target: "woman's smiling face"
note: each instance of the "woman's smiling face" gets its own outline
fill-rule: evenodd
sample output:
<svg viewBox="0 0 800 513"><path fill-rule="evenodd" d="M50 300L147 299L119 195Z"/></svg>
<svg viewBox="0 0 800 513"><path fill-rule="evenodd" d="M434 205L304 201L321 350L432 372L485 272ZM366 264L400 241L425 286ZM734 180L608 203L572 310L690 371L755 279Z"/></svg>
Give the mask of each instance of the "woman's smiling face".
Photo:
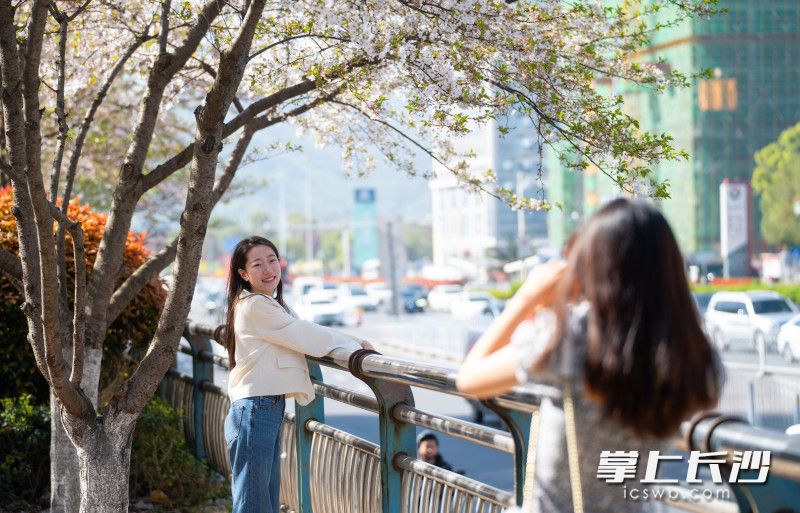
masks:
<svg viewBox="0 0 800 513"><path fill-rule="evenodd" d="M247 254L245 268L239 270L240 275L245 281L249 283L253 292L268 295L272 297L280 281L281 275L281 269L279 260L273 249L264 245L259 245L250 249Z"/></svg>

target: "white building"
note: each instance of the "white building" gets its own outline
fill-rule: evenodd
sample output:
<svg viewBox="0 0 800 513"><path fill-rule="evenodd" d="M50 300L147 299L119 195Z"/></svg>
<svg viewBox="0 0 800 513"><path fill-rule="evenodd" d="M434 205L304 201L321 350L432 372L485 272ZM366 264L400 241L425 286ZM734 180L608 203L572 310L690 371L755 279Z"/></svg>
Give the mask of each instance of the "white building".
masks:
<svg viewBox="0 0 800 513"><path fill-rule="evenodd" d="M507 205L488 195L468 192L459 185L451 172L434 161L433 168L437 177L430 181L432 203L433 265L459 268L470 276L479 277L486 268L496 260L512 260L532 254L533 243L545 243L548 237L545 212L515 212ZM544 180L538 178L539 160L535 132L528 121L518 117L510 120L511 132L502 138L495 123L488 123L475 129L466 136L454 141L458 151L474 151L477 156L470 161L470 171L480 176L489 168L497 174L498 184L530 197L535 197L544 186Z"/></svg>

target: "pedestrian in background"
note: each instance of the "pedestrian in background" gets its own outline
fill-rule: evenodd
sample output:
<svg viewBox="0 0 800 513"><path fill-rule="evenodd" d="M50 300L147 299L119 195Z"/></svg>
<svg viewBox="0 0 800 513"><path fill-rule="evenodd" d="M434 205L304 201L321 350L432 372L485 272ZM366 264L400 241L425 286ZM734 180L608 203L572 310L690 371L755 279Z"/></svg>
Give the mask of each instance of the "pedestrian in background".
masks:
<svg viewBox="0 0 800 513"><path fill-rule="evenodd" d="M320 357L337 348L353 350L373 348L368 342L297 318L293 311L285 304L282 293L280 259L277 247L264 237L253 236L240 241L235 248L230 262L228 279L227 318L224 340L229 359L228 393L231 401L231 407L224 423L224 432L232 469L233 513L278 513L280 482L280 435L286 396L292 397L300 405L308 404L315 396L304 355Z"/></svg>
<svg viewBox="0 0 800 513"><path fill-rule="evenodd" d="M426 430L417 437L418 458L423 461L449 471L453 470L451 465L445 461L439 450L439 442L437 437L432 431Z"/></svg>
<svg viewBox="0 0 800 513"><path fill-rule="evenodd" d="M622 486L599 480L598 467L602 451L621 451L643 455L636 470L636 480L643 478L644 457L654 450L666 451L681 422L699 410L715 406L720 393L720 364L703 332L689 292L682 255L666 219L652 206L639 201L616 199L600 210L582 227L568 251L566 262L554 261L534 269L507 306L466 357L456 379L459 390L478 397L496 396L516 385L532 381L575 391L571 416L565 415L564 402L542 400L535 452L533 487L524 509L536 512L570 512L577 499L592 512L648 511L657 504L627 500ZM570 479L567 433L574 433L575 466L581 479ZM512 333L522 321L535 317L526 337L517 336L509 345Z"/></svg>

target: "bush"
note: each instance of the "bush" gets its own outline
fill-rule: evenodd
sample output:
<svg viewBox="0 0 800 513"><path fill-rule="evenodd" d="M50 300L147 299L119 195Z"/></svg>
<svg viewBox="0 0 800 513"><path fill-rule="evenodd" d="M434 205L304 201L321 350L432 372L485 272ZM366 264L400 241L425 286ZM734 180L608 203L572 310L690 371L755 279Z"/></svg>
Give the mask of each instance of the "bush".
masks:
<svg viewBox="0 0 800 513"><path fill-rule="evenodd" d="M47 506L49 490L49 444L50 440L49 419L49 409L47 405L37 405L33 403L33 397L28 393L15 398L0 399L0 456L0 511L38 511Z"/></svg>
<svg viewBox="0 0 800 513"><path fill-rule="evenodd" d="M148 404L143 411L137 423L132 447L130 485L131 497L158 496L162 492L173 506L187 506L199 504L210 499L230 496L230 489L227 480L213 480L214 472L203 462L196 459L186 446L182 425L182 414L180 410L175 410L159 397L155 397Z"/></svg>
<svg viewBox="0 0 800 513"><path fill-rule="evenodd" d="M0 397L15 397L23 393L33 394L35 404L49 401L47 384L36 368L32 352L26 340L27 330L25 318L20 309L21 299L18 292L2 273L0 273L0 366ZM142 352L154 333L167 292L158 280L153 280L133 300L109 328L104 344L100 390L108 389L114 381L125 378L136 363L123 355L127 349L129 354L136 355ZM82 224L84 232L87 271L90 272L95 260L107 218L104 214L92 212L89 207L74 201L68 206L68 215ZM13 201L11 187L0 189L0 247L18 255L18 244L16 222L11 212ZM145 235L130 231L127 240L120 283L134 272L149 257L150 252L145 245ZM70 281L74 273L74 257L72 251L71 237L67 236L66 250L67 270Z"/></svg>
<svg viewBox="0 0 800 513"><path fill-rule="evenodd" d="M692 286L692 290L696 292L738 291L757 290L771 290L779 293L796 303L800 304L800 284L794 283L785 283L767 284L754 280L746 282L725 285L715 284L696 285Z"/></svg>
<svg viewBox="0 0 800 513"><path fill-rule="evenodd" d="M511 298L516 292L522 284L522 280L515 280L511 282L509 287L505 289L489 289L487 292L491 295L497 299L502 300L507 300Z"/></svg>
<svg viewBox="0 0 800 513"><path fill-rule="evenodd" d="M198 505L210 499L230 496L229 484L223 479L213 479L214 473L201 461L197 460L187 447L181 424L181 412L173 409L162 399L154 398L145 408L138 421L132 445L130 480L131 500L163 492L173 507ZM45 404L36 405L29 393L15 398L0 399L0 496L0 511L16 512L23 511L35 512L47 507L49 500L49 464L50 420L49 407Z"/></svg>

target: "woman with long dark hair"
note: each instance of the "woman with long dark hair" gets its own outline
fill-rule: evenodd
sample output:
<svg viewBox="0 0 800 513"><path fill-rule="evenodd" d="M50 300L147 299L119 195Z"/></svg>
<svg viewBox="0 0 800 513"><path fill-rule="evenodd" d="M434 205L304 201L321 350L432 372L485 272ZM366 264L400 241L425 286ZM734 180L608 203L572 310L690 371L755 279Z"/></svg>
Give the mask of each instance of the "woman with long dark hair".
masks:
<svg viewBox="0 0 800 513"><path fill-rule="evenodd" d="M566 262L552 262L534 269L502 313L466 356L457 378L458 389L478 397L494 396L528 380L574 390L574 428L585 511L615 512L647 509L651 503L626 501L622 486L607 483L597 477L601 451L623 451L641 456L636 477L641 479L649 451L666 450L681 421L699 410L714 406L720 394L720 365L703 331L689 292L682 256L666 219L653 206L639 201L616 199L600 210L582 227L568 249ZM526 507L538 512L573 511L565 423L571 422L562 405L546 400L542 401L535 455L533 496ZM520 331L509 345L511 336L522 321L533 318L533 329Z"/></svg>
<svg viewBox="0 0 800 513"><path fill-rule="evenodd" d="M228 352L230 373L227 387L232 406L225 420L224 429L232 470L233 513L278 513L280 481L280 435L286 396L293 397L298 404L307 404L315 397L304 355L323 356L338 348L352 349L373 348L366 341L299 319L284 302L278 248L264 237L252 236L239 242L234 250L229 267L226 328L224 332L224 342Z"/></svg>

